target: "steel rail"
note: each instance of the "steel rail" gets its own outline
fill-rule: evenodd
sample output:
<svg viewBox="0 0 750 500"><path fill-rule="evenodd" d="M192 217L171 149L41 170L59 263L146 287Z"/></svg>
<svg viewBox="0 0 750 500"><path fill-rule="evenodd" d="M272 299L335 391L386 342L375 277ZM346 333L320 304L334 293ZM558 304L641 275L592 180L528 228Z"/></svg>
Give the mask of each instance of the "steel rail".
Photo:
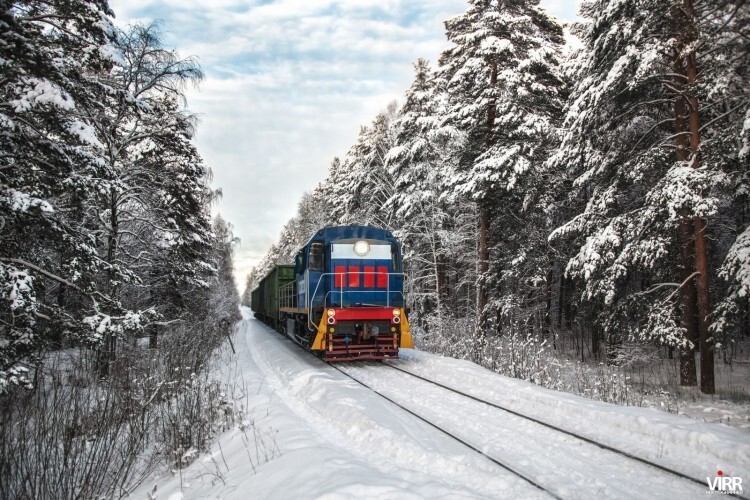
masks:
<svg viewBox="0 0 750 500"><path fill-rule="evenodd" d="M563 500L561 497L540 485L536 482L496 459L474 446L411 410L391 399L348 373L339 366L326 362L307 349L301 344L293 341L288 337L284 336L285 339L289 340L292 344L306 352L314 357L319 361L333 368L341 373L345 376L401 409L413 416L460 443L473 451L483 456L493 463L517 476L537 488L547 493L557 500Z"/></svg>
<svg viewBox="0 0 750 500"><path fill-rule="evenodd" d="M368 389L382 398L446 435L462 444L473 451L483 456L493 463L519 477L530 484L558 500L562 500L562 498L533 480L517 471L508 465L503 463L481 450L448 431L397 402L385 395L348 373L339 366L330 364L330 366L357 383Z"/></svg>
<svg viewBox="0 0 750 500"><path fill-rule="evenodd" d="M581 435L518 412L497 404L482 399L437 382L431 380L398 367L391 364L384 364L384 365L426 382L460 395L475 401L531 421L535 423L578 439L613 453L618 454L686 480L699 484L704 487L707 487L707 483L696 479L688 475L648 460ZM727 492L722 494L746 500L750 500L749 498L737 493Z"/></svg>

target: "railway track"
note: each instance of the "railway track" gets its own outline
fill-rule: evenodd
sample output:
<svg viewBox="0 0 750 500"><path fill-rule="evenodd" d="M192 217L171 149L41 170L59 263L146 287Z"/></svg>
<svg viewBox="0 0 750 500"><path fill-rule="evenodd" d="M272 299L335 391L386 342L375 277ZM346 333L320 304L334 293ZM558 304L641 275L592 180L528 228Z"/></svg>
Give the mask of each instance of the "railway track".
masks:
<svg viewBox="0 0 750 500"><path fill-rule="evenodd" d="M309 351L300 343L294 341L286 337L292 344L315 357L321 362L331 367L341 373L348 378L367 389L423 422L465 446L475 452L483 456L491 462L508 471L527 482L536 488L559 500L563 500L561 497L515 469L491 456L478 448L448 431L380 392L348 373L340 365L327 363L319 358ZM389 365L380 365L383 366L391 366Z"/></svg>
<svg viewBox="0 0 750 500"><path fill-rule="evenodd" d="M626 457L680 478L700 485L706 487L706 482L701 480L696 479L688 475L616 448L562 428L518 412L511 409L495 403L487 401L443 384L433 381L421 376L393 365L383 365L408 375L475 401L506 412L521 418L528 420L545 427L565 434L613 453ZM733 494L729 495L746 500L750 500L746 497Z"/></svg>
<svg viewBox="0 0 750 500"><path fill-rule="evenodd" d="M517 476L542 491L547 493L554 498L561 500L563 498L549 490L540 484L517 470L486 453L475 446L462 439L457 436L392 399L353 376L337 365L330 365L335 369L354 381L386 400L420 420L460 443L483 456L493 463Z"/></svg>
<svg viewBox="0 0 750 500"><path fill-rule="evenodd" d="M537 425L568 436L594 446L611 453L628 459L704 488L703 495L708 488L707 483L680 472L600 442L516 411L498 404L488 401L451 387L431 380L409 371L387 363L377 364L377 368L390 369L400 372L426 383L488 407L493 408L532 422ZM480 447L465 440L431 420L395 400L351 374L343 365L326 363L318 358L323 363L328 365L353 381L369 390L385 400L473 451L481 455L494 464L520 478L534 487L557 499L562 500L561 496L545 486L539 481L520 471L518 467L513 466L484 451ZM747 496L725 491L724 495L745 500L750 500ZM309 353L302 345L292 342L296 346Z"/></svg>
<svg viewBox="0 0 750 500"><path fill-rule="evenodd" d="M443 384L433 381L414 373L390 364L381 364L376 368L391 369L401 372L419 380L473 401L529 421L535 424L571 437L616 455L626 458L693 484L702 487L705 493L708 489L707 483L680 472L581 435L518 412L498 404L485 400ZM347 377L403 410L474 451L482 455L493 463L517 476L537 488L555 498L562 498L559 494L546 487L538 480L520 471L518 467L514 467L484 451L480 447L465 440L422 415L380 391L348 372L346 367L330 365ZM746 500L750 500L745 496L735 493L725 493L729 496Z"/></svg>

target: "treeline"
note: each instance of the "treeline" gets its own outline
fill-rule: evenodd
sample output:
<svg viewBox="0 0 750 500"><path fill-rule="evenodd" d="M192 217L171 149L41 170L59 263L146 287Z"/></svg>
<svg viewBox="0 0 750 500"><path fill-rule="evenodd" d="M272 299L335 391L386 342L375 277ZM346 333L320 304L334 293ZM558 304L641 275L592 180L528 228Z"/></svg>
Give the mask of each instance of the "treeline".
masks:
<svg viewBox="0 0 750 500"><path fill-rule="evenodd" d="M700 351L701 391L714 393L713 361L718 351L731 358L738 340L747 339L750 250L748 162L750 147L750 7L744 0L588 0L581 5L582 22L564 27L530 0L469 0L467 11L445 22L450 48L443 52L436 69L421 59L415 65L415 78L400 109L392 105L365 128L344 159L332 161L328 177L300 201L298 215L286 224L279 241L248 278L247 293L275 262L290 262L295 250L321 225L366 223L394 230L405 244L410 279L413 322L421 328L421 346L495 366L497 356L515 356L507 345L573 351L579 359L595 358L623 364L634 346L651 346L681 354L681 385L697 385L696 351Z"/></svg>
<svg viewBox="0 0 750 500"><path fill-rule="evenodd" d="M185 106L184 87L198 83L203 75L197 63L162 47L158 25L115 28L106 0L21 0L0 2L0 274L0 462L2 498L19 498L120 496L148 467L147 452L178 466L185 449L202 446L207 434L190 426L206 425L207 407L190 407L199 423L175 418L190 405L200 403L200 371L238 318L238 297L232 277L232 228L221 219L211 220L209 207L219 194L209 187L210 173L191 141L197 122ZM174 417L174 428L165 424Z"/></svg>

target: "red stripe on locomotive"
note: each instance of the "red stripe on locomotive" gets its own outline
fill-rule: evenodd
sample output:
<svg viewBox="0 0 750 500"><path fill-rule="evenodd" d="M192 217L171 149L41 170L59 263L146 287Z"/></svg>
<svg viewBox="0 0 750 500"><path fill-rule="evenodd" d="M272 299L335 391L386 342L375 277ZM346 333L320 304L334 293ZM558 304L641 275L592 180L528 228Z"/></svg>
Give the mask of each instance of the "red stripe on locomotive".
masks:
<svg viewBox="0 0 750 500"><path fill-rule="evenodd" d="M335 266L334 272L335 272L334 286L338 288L343 288L344 284L344 276L346 272L346 266Z"/></svg>
<svg viewBox="0 0 750 500"><path fill-rule="evenodd" d="M359 274L360 270L359 266L349 266L349 287L359 287Z"/></svg>
<svg viewBox="0 0 750 500"><path fill-rule="evenodd" d="M375 266L364 266L364 288L373 288L375 285Z"/></svg>

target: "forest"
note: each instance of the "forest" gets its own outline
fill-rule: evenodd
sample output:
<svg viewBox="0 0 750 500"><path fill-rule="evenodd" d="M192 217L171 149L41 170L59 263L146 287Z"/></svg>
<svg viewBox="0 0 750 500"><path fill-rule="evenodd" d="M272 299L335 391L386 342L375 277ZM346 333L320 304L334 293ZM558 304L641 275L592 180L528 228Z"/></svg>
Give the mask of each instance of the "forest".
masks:
<svg viewBox="0 0 750 500"><path fill-rule="evenodd" d="M212 175L191 141L197 124L184 99L184 89L201 81L203 74L196 61L163 48L158 24L116 28L106 0L19 0L0 3L0 299L0 498L100 498L125 496L157 463L180 468L196 449L202 449L216 432L215 423L226 411L224 390L207 376L205 366L239 319L239 297L232 275L232 250L236 240L228 223L211 215L211 206L221 193L208 185Z"/></svg>
<svg viewBox="0 0 750 500"><path fill-rule="evenodd" d="M445 21L448 48L433 65L421 58L402 105L393 103L364 127L346 155L332 160L327 177L299 201L298 211L247 279L246 296L273 265L288 262L315 230L326 225L363 224L390 229L404 243L411 316L418 348L473 361L495 371L548 387L570 389L561 367L571 362L582 394L624 404L644 403L624 369L674 362L680 386L708 395L717 393L716 368L748 357L750 270L750 90L750 5L744 0L584 0L579 23L564 25L539 8L537 0L468 0L466 12ZM217 351L229 349L241 302L231 273L235 238L231 224L210 214L222 191L211 187L211 172L193 143L198 121L187 106L185 90L205 77L197 61L164 47L159 24L116 27L107 0L1 0L0 5L0 458L0 498L94 498L126 496L158 466L180 472L234 418L233 395L208 373Z"/></svg>
<svg viewBox="0 0 750 500"><path fill-rule="evenodd" d="M647 366L673 358L679 386L716 394L715 364L748 357L750 270L749 158L750 152L750 5L742 0L699 2L692 0L591 0L581 3L581 22L562 25L531 0L468 0L467 11L444 22L449 46L434 65L421 58L414 64L415 76L402 104L392 103L365 127L344 158L333 158L326 178L300 200L297 213L284 227L277 241L248 276L243 302L248 303L249 293L275 263L289 263L318 227L357 223L391 229L403 241L410 288L410 315L419 348L474 361L501 373L562 389L560 359L578 360L579 379L582 362L611 367ZM625 395L632 386L622 372L596 368L599 378L587 387L610 385L597 397L615 402L640 404Z"/></svg>

